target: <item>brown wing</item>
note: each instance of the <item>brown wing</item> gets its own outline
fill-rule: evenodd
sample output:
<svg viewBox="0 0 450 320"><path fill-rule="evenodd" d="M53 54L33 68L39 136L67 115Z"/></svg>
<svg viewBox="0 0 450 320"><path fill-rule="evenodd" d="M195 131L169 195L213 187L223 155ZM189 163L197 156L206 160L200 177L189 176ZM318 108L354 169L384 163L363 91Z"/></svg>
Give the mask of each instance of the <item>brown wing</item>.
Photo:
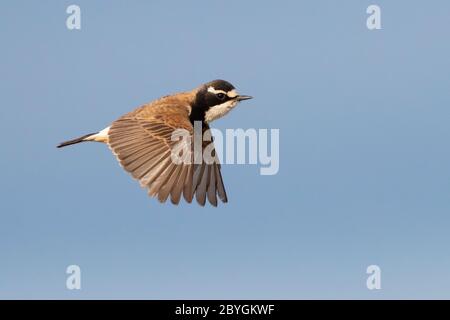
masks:
<svg viewBox="0 0 450 320"><path fill-rule="evenodd" d="M223 202L228 202L220 171L220 164L216 162L209 164L203 163L194 165L192 160L188 163L177 164L172 161L171 152L178 141L171 141L171 137L174 130L182 128L188 131L192 138L193 132L193 127L189 119L188 110L185 105L168 97L142 107L120 118L111 125L108 134L108 144L123 168L139 181L141 186L147 188L150 196L158 197L159 202L165 202L169 196L173 204L178 204L182 194L189 204L195 195L198 203L203 206L206 201L206 196L213 206L217 206L217 194Z"/></svg>

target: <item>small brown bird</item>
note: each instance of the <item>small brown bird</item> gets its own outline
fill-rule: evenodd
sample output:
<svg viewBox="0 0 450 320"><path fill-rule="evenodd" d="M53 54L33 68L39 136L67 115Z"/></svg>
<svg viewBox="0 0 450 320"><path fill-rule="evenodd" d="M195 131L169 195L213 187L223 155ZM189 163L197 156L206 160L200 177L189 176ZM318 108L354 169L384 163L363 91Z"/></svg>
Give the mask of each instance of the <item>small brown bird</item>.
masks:
<svg viewBox="0 0 450 320"><path fill-rule="evenodd" d="M121 166L135 178L139 181L141 186L147 188L150 196L158 197L159 202L164 202L170 197L172 204L178 204L182 194L187 202L191 204L194 194L199 205L204 206L207 198L211 205L217 206L217 195L225 204L227 197L218 161L206 162L187 161L182 163L175 163L171 155L176 142L172 136L173 132L178 129L184 129L192 137L190 149L194 150L194 123L201 122L202 134L209 130L209 123L225 115L235 107L240 101L253 98L245 95L239 95L233 85L223 80L214 80L193 90L163 97L142 106L116 120L108 127L98 132L85 135L81 137L58 144L58 148L86 141L92 141L106 143L117 158ZM208 144L202 141L202 153Z"/></svg>

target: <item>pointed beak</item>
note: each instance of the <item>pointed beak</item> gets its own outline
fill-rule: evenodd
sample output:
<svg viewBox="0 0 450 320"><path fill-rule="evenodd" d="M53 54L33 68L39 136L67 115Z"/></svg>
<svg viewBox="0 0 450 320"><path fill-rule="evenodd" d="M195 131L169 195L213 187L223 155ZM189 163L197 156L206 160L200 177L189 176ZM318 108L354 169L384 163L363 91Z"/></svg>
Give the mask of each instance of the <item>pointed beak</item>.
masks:
<svg viewBox="0 0 450 320"><path fill-rule="evenodd" d="M250 99L254 98L252 96L244 95L239 95L236 97L237 101L241 101Z"/></svg>

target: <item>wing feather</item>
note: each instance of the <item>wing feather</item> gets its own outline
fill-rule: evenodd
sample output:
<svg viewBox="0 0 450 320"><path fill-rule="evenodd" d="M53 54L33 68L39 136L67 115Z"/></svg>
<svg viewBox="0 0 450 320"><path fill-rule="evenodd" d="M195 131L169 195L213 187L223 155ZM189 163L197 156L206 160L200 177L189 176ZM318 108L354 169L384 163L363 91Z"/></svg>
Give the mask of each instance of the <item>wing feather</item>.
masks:
<svg viewBox="0 0 450 320"><path fill-rule="evenodd" d="M208 200L213 206L217 206L216 186L216 180L215 182L216 176L215 169L214 165L211 165L209 171L209 176L207 190L207 194Z"/></svg>
<svg viewBox="0 0 450 320"><path fill-rule="evenodd" d="M209 171L209 166L202 164L200 173L201 172L198 177L199 184L198 185L196 189L196 199L198 203L202 206L204 206L206 201L206 190Z"/></svg>
<svg viewBox="0 0 450 320"><path fill-rule="evenodd" d="M111 125L108 134L108 144L123 168L139 181L141 186L147 188L150 196L157 197L160 202L165 202L170 197L172 204L178 204L182 195L187 202L191 203L194 196L200 205L205 205L207 199L213 206L217 206L217 196L224 202L228 202L220 171L219 163L207 164L196 164L188 163L177 164L172 161L171 153L176 143L171 138L173 131L180 128L188 130L192 139L193 133L193 127L189 119L186 106L178 104L173 100L163 98L149 105L140 108L120 118ZM210 128L206 125L206 129Z"/></svg>

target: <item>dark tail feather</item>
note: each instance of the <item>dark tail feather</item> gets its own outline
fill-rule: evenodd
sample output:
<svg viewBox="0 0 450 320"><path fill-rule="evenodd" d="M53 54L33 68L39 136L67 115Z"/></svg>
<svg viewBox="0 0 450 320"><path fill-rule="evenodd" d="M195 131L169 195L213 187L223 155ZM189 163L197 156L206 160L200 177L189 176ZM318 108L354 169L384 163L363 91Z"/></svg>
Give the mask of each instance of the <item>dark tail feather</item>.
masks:
<svg viewBox="0 0 450 320"><path fill-rule="evenodd" d="M79 143L87 141L88 140L83 140L86 139L88 137L98 133L98 132L94 133L91 133L75 139L63 142L58 145L57 148L61 148L67 146Z"/></svg>

